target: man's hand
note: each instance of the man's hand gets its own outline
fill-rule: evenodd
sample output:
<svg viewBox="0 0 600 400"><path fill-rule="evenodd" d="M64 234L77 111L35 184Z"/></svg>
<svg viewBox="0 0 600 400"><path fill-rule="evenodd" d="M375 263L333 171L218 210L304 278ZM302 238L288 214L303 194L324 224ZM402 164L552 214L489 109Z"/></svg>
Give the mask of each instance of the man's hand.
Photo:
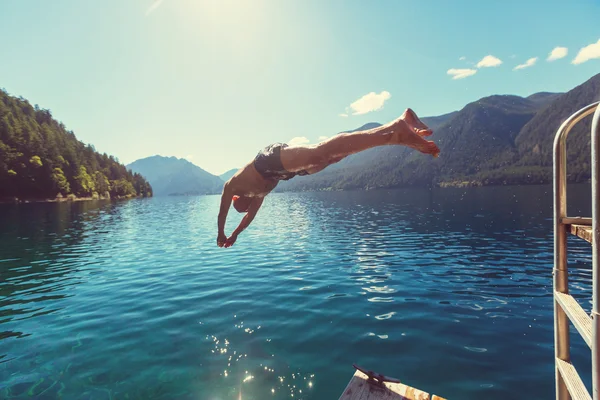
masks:
<svg viewBox="0 0 600 400"><path fill-rule="evenodd" d="M222 232L219 232L217 239L217 244L220 248L221 247L225 246L227 239L226 235Z"/></svg>
<svg viewBox="0 0 600 400"><path fill-rule="evenodd" d="M227 239L225 243L225 248L227 248L233 246L233 245L237 239L237 234L231 234L233 235L228 238Z"/></svg>
<svg viewBox="0 0 600 400"><path fill-rule="evenodd" d="M239 226L236 228L229 238L225 238L224 233L222 237L220 233L217 241L220 247L224 247L227 248L232 246L236 241L239 234L251 223L263 202L263 198L261 197L259 198L255 198L250 204L247 212L240 222ZM219 232L225 232L221 227L220 229L221 225L219 225ZM223 246L219 243L224 239L224 243ZM224 218L223 220L223 227L224 225Z"/></svg>

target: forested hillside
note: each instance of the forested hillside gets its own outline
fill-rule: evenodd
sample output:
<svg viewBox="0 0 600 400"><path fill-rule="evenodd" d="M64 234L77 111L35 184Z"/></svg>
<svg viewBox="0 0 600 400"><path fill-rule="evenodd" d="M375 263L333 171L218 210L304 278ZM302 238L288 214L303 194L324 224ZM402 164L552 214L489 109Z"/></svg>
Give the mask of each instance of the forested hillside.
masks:
<svg viewBox="0 0 600 400"><path fill-rule="evenodd" d="M0 199L16 198L25 199L50 199L72 195L79 197L118 197L151 196L153 190L145 178L128 170L113 157L96 152L93 146L82 143L62 123L55 120L50 111L31 105L27 100L12 96L0 89Z"/></svg>

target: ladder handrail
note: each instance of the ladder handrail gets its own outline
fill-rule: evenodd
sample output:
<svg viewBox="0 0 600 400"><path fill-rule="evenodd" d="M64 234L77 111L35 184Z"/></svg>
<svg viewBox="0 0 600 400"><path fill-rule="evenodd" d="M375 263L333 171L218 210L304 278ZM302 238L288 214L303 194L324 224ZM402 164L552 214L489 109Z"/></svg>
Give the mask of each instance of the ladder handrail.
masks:
<svg viewBox="0 0 600 400"><path fill-rule="evenodd" d="M586 117L593 113L600 106L600 101L591 104L579 110L573 114L566 120L562 124L555 135L553 147L554 151L553 155L554 159L554 182L558 187L562 199L559 203L558 208L561 212L560 218L566 217L566 169L566 140L570 132L574 126ZM555 188L555 213L557 209L556 186Z"/></svg>
<svg viewBox="0 0 600 400"><path fill-rule="evenodd" d="M592 242L593 269L592 274L593 285L592 328L592 385L593 391L592 396L594 400L600 399L600 292L600 199L598 198L600 194L600 189L598 186L598 180L600 176L600 106L597 106L592 123L591 142L592 160L591 158L592 180L592 227L593 231Z"/></svg>
<svg viewBox="0 0 600 400"><path fill-rule="evenodd" d="M567 159L566 144L567 136L574 126L586 117L596 111L593 124L596 129L596 134L592 134L592 160L597 160L598 156L596 149L600 142L596 137L600 110L599 101L585 107L572 114L559 128L554 138L553 155L554 215L554 268L553 272L554 302L554 324L555 358L565 361L570 363L569 319L562 307L556 301L556 292L568 294L568 276L566 247L567 243L566 225L563 219L567 217L566 166ZM557 364L555 368L556 380L556 394L558 400L571 398L564 380ZM600 170L596 170L600 165L592 161L592 180L593 192L597 190L594 179L598 179ZM595 318L593 329L593 340L598 341L600 330L598 323L599 318ZM593 400L600 400L598 396L598 377L594 376L594 389ZM600 217L600 213L596 213L593 217L593 228L597 237L598 235L596 218ZM598 343L593 343L592 350L594 358L598 348ZM595 305L597 303L596 288L593 292ZM600 371L593 363L593 374ZM593 243L600 243L595 237ZM597 265L594 261L594 271ZM592 245L593 249L598 247ZM594 202L596 208L596 198Z"/></svg>

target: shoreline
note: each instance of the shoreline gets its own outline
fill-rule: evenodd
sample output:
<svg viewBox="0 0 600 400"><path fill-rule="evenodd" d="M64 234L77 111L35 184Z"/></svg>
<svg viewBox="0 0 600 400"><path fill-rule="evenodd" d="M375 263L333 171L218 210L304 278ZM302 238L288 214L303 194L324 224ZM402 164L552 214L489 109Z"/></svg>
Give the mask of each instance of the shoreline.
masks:
<svg viewBox="0 0 600 400"><path fill-rule="evenodd" d="M501 187L524 186L535 186L552 185L552 182L503 183L486 183L479 181L466 181L452 181L440 182L429 185L412 185L385 187L351 188L342 189L330 188L319 188L300 190L289 190L285 189L279 190L275 189L272 193L296 193L319 192L333 192L356 191L398 190L405 189L437 189L468 188L473 188L477 187L481 188L488 187ZM590 184L590 180L583 180L585 181L571 182L567 183L575 185L580 184Z"/></svg>
<svg viewBox="0 0 600 400"><path fill-rule="evenodd" d="M32 198L28 198L0 199L0 204L19 204L42 203L65 203L72 202L95 201L118 200L122 200L138 198L143 198L143 196L118 196L116 197L70 197L48 199Z"/></svg>
<svg viewBox="0 0 600 400"><path fill-rule="evenodd" d="M428 186L410 185L406 186L384 187L354 188L339 189L331 188L318 188L302 190L279 190L275 189L271 194L295 193L326 192L365 191L415 189L431 189L435 188L440 189L499 187L552 185L552 182L503 183L485 183L481 181L473 180L472 181L466 180L451 181L439 182ZM86 197L42 199L37 198L21 199L17 198L13 199L0 198L0 204L17 204L40 203L52 203L75 202L85 201L124 200L138 198L144 198L144 196L121 196L117 197ZM204 193L202 194L171 194L157 197L185 197L208 196L220 196L222 193ZM568 183L572 184L590 184L589 180Z"/></svg>

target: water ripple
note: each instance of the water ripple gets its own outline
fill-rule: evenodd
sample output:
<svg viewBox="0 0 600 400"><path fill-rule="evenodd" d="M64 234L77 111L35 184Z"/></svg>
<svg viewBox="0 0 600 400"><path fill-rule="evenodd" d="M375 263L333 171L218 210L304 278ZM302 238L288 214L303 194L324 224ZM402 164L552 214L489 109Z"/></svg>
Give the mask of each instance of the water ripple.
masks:
<svg viewBox="0 0 600 400"><path fill-rule="evenodd" d="M0 398L163 398L326 399L339 397L352 374L354 362L449 398L511 398L516 391L525 397L548 398L554 394L553 338L551 186L327 193L272 194L255 220L230 250L215 247L218 196L162 198L118 202L0 205L0 381ZM591 253L588 244L569 238L570 291L590 311ZM574 214L589 215L589 188L582 188L568 203ZM589 365L589 349L573 335L572 357L583 365ZM241 215L231 213L227 231L240 222ZM591 374L581 367L587 383Z"/></svg>

